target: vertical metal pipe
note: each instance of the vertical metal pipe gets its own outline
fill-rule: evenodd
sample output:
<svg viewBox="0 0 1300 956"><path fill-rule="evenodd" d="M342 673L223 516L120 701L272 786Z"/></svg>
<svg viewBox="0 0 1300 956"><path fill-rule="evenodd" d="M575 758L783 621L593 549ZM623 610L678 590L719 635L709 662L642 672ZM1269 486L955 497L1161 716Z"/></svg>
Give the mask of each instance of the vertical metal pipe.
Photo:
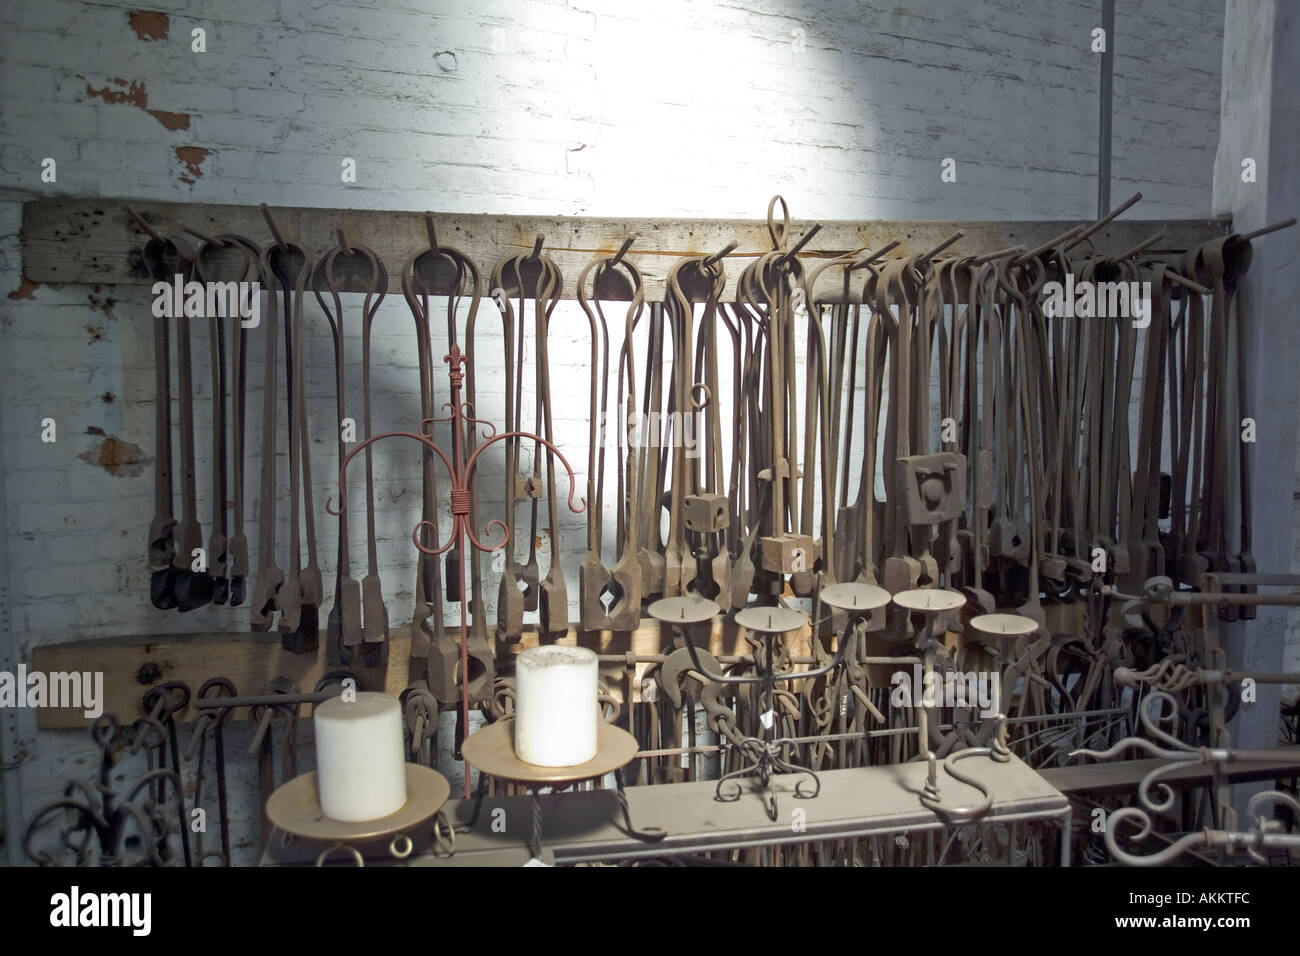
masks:
<svg viewBox="0 0 1300 956"><path fill-rule="evenodd" d="M19 740L17 730L17 708L5 708L0 714L0 777L4 780L5 810L5 834L7 853L7 865L13 867L23 865L22 842L24 824L22 774ZM0 670L16 674L17 650L11 627L9 601L10 572L7 541L0 541ZM7 515L3 445L0 445L0 521Z"/></svg>
<svg viewBox="0 0 1300 956"><path fill-rule="evenodd" d="M1110 208L1112 123L1115 4L1113 0L1102 0L1102 23L1105 47L1101 57L1099 104L1098 180L1098 195L1097 218L1104 217Z"/></svg>

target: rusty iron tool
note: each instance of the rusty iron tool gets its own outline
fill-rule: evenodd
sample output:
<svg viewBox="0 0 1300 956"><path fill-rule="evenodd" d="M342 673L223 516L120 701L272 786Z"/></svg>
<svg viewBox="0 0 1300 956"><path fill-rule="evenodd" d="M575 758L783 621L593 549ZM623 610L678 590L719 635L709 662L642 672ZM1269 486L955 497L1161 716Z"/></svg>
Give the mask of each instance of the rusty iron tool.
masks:
<svg viewBox="0 0 1300 956"><path fill-rule="evenodd" d="M280 235L269 210L263 207L263 211L276 242L262 251L260 258L260 272L265 282L268 302L263 319L265 332L259 506L259 566L251 599L250 616L252 630L267 631L274 626L285 575L276 563L275 544L277 414L276 409L277 353L275 285L270 280L270 254L273 248L280 257L292 255L293 251Z"/></svg>
<svg viewBox="0 0 1300 956"><path fill-rule="evenodd" d="M669 539L665 556L665 595L698 593L725 606L730 606L730 553L719 542L731 516L721 492L722 472L721 433L718 416L716 326L719 301L726 280L721 256L681 258L671 269L667 281L668 299L667 310L673 334L672 390L670 404L672 475L669 506ZM701 559L711 563L709 594L697 591L694 585ZM699 341L692 343L695 305L703 304ZM695 553L699 549L687 541L688 536L710 539L712 543L703 547L704 559ZM698 415L709 422L703 429L695 424ZM696 344L699 362L693 361L692 344ZM702 458L705 464L703 481L698 467Z"/></svg>
<svg viewBox="0 0 1300 956"><path fill-rule="evenodd" d="M388 612L383 596L378 567L374 497L373 447L367 444L365 452L367 542L367 574L361 581L364 632L363 664L370 669L387 665L390 634ZM363 411L365 439L370 439L372 431L370 373L371 359L371 336L374 317L387 294L388 272L381 260L367 247L349 243L343 231L338 229L339 246L354 259L358 255L366 261L370 278L364 287L365 297L362 308L363 348L362 366L363 386Z"/></svg>
<svg viewBox="0 0 1300 956"><path fill-rule="evenodd" d="M180 456L182 476L182 514L175 531L176 547L174 566L177 570L175 588L178 610L187 612L209 604L213 594L213 580L206 570L200 571L193 570L192 564L202 552L202 530L197 517L193 404L194 398L191 368L191 341L189 315L177 323L178 381L180 417ZM185 280L190 282L194 273L192 259Z"/></svg>
<svg viewBox="0 0 1300 956"><path fill-rule="evenodd" d="M343 425L348 416L345 375L345 342L343 292L366 294L362 315L370 311L370 301L378 282L376 261L362 250L347 246L341 239L317 264L311 282L312 291L329 324L334 346L337 429L337 449L340 460L345 456ZM339 514L338 541L334 601L326 621L327 659L331 666L351 665L357 647L364 641L362 586L351 574L350 538L347 514Z"/></svg>
<svg viewBox="0 0 1300 956"><path fill-rule="evenodd" d="M242 321L235 324L232 363L232 438L233 530L227 542L229 557L230 606L240 606L244 603L250 569L248 540L245 528L245 446L247 365L248 347L245 327ZM251 303L260 324L263 319L260 288L266 284L260 271L260 248L250 239L236 234L225 234L217 237L221 241L234 243L248 254L247 268L240 277L256 279L259 289L258 299Z"/></svg>
<svg viewBox="0 0 1300 956"><path fill-rule="evenodd" d="M540 259L551 290L545 309L535 309L536 329L536 399L542 427L536 430L545 440L547 509L549 524L549 565L547 574L539 583L539 632L553 640L564 636L569 630L567 586L560 556L560 536L558 503L556 494L553 413L553 407L550 383L549 332L551 315L563 292L563 276L551 259L542 253L542 238L539 234L534 249L534 258ZM530 547L530 564L536 564L536 539L535 535ZM534 469L536 473L540 448L534 443ZM534 525L536 520L536 501L534 501Z"/></svg>
<svg viewBox="0 0 1300 956"><path fill-rule="evenodd" d="M437 239L431 214L426 213L425 222L430 247L412 254L403 266L401 282L403 294L414 319L421 394L421 419L430 422L435 417L434 392L434 362L431 344L429 297L433 295L453 296L463 277L463 267L460 261L444 256ZM443 634L442 586L440 570L436 559L421 552L417 558L414 605L411 629L412 638L411 655L413 662L427 660L431 647L439 645ZM422 518L433 540L427 543L433 548L439 547L437 520L437 481L433 452L422 448Z"/></svg>
<svg viewBox="0 0 1300 956"><path fill-rule="evenodd" d="M478 548L458 548L454 540L447 552L445 601L459 604L467 593L464 580L465 550L469 550L470 576L468 616L471 620L465 630L465 647L446 631L442 618L443 597L437 558L421 549L417 577L416 618L412 628L423 630L423 647L412 646L413 663L423 660L425 683L439 701L450 703L464 697L476 703L491 699L496 676L493 650L488 637ZM447 422L456 428L455 415L435 417L429 325L429 296L445 297L448 343L454 347L458 341L456 316L466 295L470 303L466 319L465 400L460 410L463 416L462 444L472 458L480 442L477 428L485 424L474 416L476 396L474 355L478 308L483 292L482 277L476 265L459 249L439 243L431 214L426 214L425 221L429 247L409 259L403 274L403 291L415 319L420 343L424 426ZM436 488L432 451L424 449L424 526L435 537L430 551L438 550ZM478 528L477 487L472 474L466 480L469 527ZM461 689L462 658L469 675L467 688ZM419 670L412 668L412 685L418 690ZM488 426L483 438L491 438L495 430Z"/></svg>
<svg viewBox="0 0 1300 956"><path fill-rule="evenodd" d="M155 513L150 527L147 554L151 569L150 598L154 606L162 611L177 608L176 582L180 572L175 560L177 556L176 521L173 515L174 496L171 473L172 449L169 319L164 316L154 316L155 415ZM144 247L143 258L152 280L170 283L175 275L186 272L192 253L184 241L164 238L128 206L130 215L151 237Z"/></svg>
<svg viewBox="0 0 1300 956"><path fill-rule="evenodd" d="M644 308L644 290L640 272L624 258L636 237L630 235L613 256L595 260L585 268L578 281L578 301L588 319L592 340L591 354L592 380L589 392L590 434L588 472L588 500L596 503L587 515L588 550L579 567L579 602L581 627L585 630L633 630L639 623L641 596L640 569L634 553L636 512L625 499L625 473L628 492L635 488L636 465L634 455L629 447L625 464L620 460L618 478L618 527L619 553L614 569L607 569L601 560L605 443L605 418L608 406L609 348L608 328L601 302L628 301L623 347L620 352L616 404L617 450L621 458L629 427L622 401L625 374L629 392L635 392L632 338L636 322ZM598 370L604 370L599 397L595 388ZM595 304L594 312L586 288L590 276ZM625 536L624 527L634 528Z"/></svg>
<svg viewBox="0 0 1300 956"><path fill-rule="evenodd" d="M274 311L276 295L281 296L285 339L286 397L289 444L290 528L290 558L287 572L276 596L276 604L282 613L277 625L281 635L282 648L294 654L314 653L319 643L318 606L323 595L315 551L314 514L310 498L310 462L308 449L302 309L306 286L312 271L312 258L300 246L284 243L277 229L272 229L277 241L264 249L263 272L268 280L268 311ZM300 528L303 522L300 501L306 497L306 525L309 555L306 567L302 562ZM264 401L274 401L274 387L264 397ZM270 226L274 221L268 209L263 209ZM264 499L261 506L266 513L268 501Z"/></svg>
<svg viewBox="0 0 1300 956"><path fill-rule="evenodd" d="M663 370L665 315L664 303L651 302L650 307L644 389L636 463L637 493L635 498L641 519L638 523L637 560L641 576L643 598L664 594L666 567L662 537L662 516L663 468L659 451L660 437L660 420L663 398Z"/></svg>
<svg viewBox="0 0 1300 956"><path fill-rule="evenodd" d="M207 551L213 586L212 604L223 605L232 600L229 563L230 559L226 510L228 462L226 402L227 386L225 359L225 328L221 316L210 314L208 331L212 382L213 425L212 446L212 523ZM254 259L247 246L233 238L212 238L187 229L204 241L195 260L195 276L201 283L234 281L241 290L253 266ZM242 318L237 309L234 317L237 337L242 331Z"/></svg>

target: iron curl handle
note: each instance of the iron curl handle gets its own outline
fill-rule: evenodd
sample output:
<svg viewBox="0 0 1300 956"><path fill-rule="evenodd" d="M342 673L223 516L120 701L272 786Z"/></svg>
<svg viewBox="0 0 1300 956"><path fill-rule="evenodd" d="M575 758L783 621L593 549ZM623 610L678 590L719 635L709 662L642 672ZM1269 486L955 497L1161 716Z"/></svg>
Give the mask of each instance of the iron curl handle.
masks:
<svg viewBox="0 0 1300 956"><path fill-rule="evenodd" d="M567 504L572 513L581 514L586 510L588 500L584 497L580 498L581 507L574 507L574 493L576 489L576 476L563 454L556 446L546 439L533 433L522 431L512 431L494 435L483 444L478 446L466 464L464 478L466 482L476 465L479 455L494 443L509 438L516 438L538 442L543 445L559 459L567 474L570 487Z"/></svg>
<svg viewBox="0 0 1300 956"><path fill-rule="evenodd" d="M425 435L402 431L393 431L374 436L363 441L344 458L340 466L339 476L340 504L337 510L332 505L332 497L326 499L325 511L332 516L342 515L346 510L346 469L358 453L378 441L392 437L405 437L417 441L428 449L436 453L446 467L455 487L456 475L453 466L441 448Z"/></svg>

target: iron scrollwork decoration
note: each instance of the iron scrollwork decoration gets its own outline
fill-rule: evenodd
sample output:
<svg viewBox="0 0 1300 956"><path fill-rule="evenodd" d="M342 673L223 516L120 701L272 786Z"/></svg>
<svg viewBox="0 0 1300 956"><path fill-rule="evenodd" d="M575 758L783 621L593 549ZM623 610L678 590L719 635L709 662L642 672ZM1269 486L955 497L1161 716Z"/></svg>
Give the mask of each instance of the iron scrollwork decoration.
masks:
<svg viewBox="0 0 1300 956"><path fill-rule="evenodd" d="M812 799L819 795L822 784L816 771L786 759L785 752L796 749L796 742L788 738L764 739L750 736L742 737L735 729L735 713L727 710L710 718L746 759L745 765L720 777L715 788L715 799L726 802L737 801L743 792L739 780L755 775L760 781L769 820L778 820L777 797L769 785L773 773L800 774L794 793L801 799ZM761 671L758 675L742 676L727 675L704 664L698 649L679 626L673 626L690 658L693 669L709 681L722 685L761 684L762 706L766 711L774 708L774 686L777 681L798 680L814 680L839 668L851 646L855 647L864 623L860 620L854 622L845 640L841 640L831 661L824 666L810 670L775 674L775 632L763 633L764 651ZM809 792L804 790L805 776L811 779L813 789Z"/></svg>
<svg viewBox="0 0 1300 956"><path fill-rule="evenodd" d="M162 766L145 772L124 795L113 786L111 776L122 733L116 719L108 713L93 721L90 734L103 755L97 781L69 780L62 797L45 804L33 816L22 838L25 856L41 866L63 866L70 853L76 866L172 865L179 856L171 838L177 835L183 844L188 838L186 827L176 828L177 808L182 806L179 774ZM143 718L135 724L136 741L150 747L149 735L156 735L160 745L166 732L157 718ZM38 836L52 829L58 834L55 848L38 845Z"/></svg>
<svg viewBox="0 0 1300 956"><path fill-rule="evenodd" d="M1138 828L1128 839L1141 844L1153 831L1153 817L1172 810L1176 798L1173 790L1163 779L1191 765L1219 766L1237 761L1292 762L1294 755L1280 749L1237 750L1220 747L1197 747L1179 740L1175 733L1179 705L1172 695L1161 690L1153 690L1140 707L1140 717L1145 733L1168 746L1162 747L1147 738L1127 737L1104 751L1080 749L1071 754L1102 760L1111 759L1134 747L1167 762L1147 773L1137 787L1141 806L1124 807L1111 811L1106 818L1105 843L1113 859L1130 866L1166 866L1190 850L1222 848L1230 852L1244 849L1256 863L1267 865L1266 849L1300 850L1300 834L1278 832L1280 824L1264 815L1268 808L1284 806L1300 817L1300 800L1277 789L1257 793L1247 803L1247 815L1251 822L1250 830L1236 829L1236 813L1231 806L1220 807L1220 828L1207 828L1182 836L1154 854L1140 855L1125 851L1118 842L1120 826L1129 822ZM1169 723L1174 734L1159 727L1161 723ZM1159 798L1152 794L1153 787L1159 790Z"/></svg>
<svg viewBox="0 0 1300 956"><path fill-rule="evenodd" d="M477 551L489 553L501 550L509 544L509 532L504 521L493 519L487 525L488 530L498 525L503 539L494 545L485 544L475 534L469 523L471 507L470 480L481 454L494 444L507 439L523 439L538 442L551 452L565 468L569 483L568 508L575 514L581 514L587 507L586 498L580 499L580 507L574 506L575 474L564 456L556 446L541 436L525 431L496 432L492 426L473 417L473 411L460 397L467 357L455 343L443 360L449 365L451 400L442 407L450 412L448 417L421 421L421 433L394 431L373 436L358 444L341 462L339 474L339 507L334 509L332 498L326 501L326 511L335 517L346 511L346 469L356 455L377 442L394 437L404 437L417 441L442 461L452 481L450 497L453 529L446 543L437 548L426 547L421 538L425 530L438 532L432 521L421 519L411 532L414 545L422 555L439 556L449 551L458 555L465 554L462 542L466 538ZM466 617L466 576L463 572L460 577L462 722L467 726L469 709L468 624ZM451 423L453 438L453 458L449 457L422 429L432 423ZM465 424L488 426L484 441L465 460ZM465 774L466 798L470 796L469 774Z"/></svg>

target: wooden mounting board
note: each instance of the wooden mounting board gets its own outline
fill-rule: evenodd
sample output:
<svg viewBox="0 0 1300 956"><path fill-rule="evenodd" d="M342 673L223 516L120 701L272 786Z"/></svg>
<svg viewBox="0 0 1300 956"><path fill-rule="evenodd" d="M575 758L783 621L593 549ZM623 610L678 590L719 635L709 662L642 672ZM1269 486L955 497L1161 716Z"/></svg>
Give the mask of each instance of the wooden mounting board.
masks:
<svg viewBox="0 0 1300 956"><path fill-rule="evenodd" d="M643 273L647 301L663 301L665 276L680 256L716 253L735 240L739 248L727 259L725 301L733 300L736 277L751 258L773 248L765 220L650 219L433 214L439 243L460 249L483 270L485 283L497 261L532 250L536 234L545 235L545 249L565 276L564 299L574 299L578 275L595 257L612 255L629 234L639 236L627 256ZM140 253L148 237L129 219L121 199L48 198L27 201L23 206L22 245L23 276L36 283L149 284ZM954 254L982 253L1024 244L1031 249L1077 225L1078 221L827 221L800 257L829 258L900 241L891 257L927 252L959 230L966 235L949 249ZM285 240L299 243L316 257L333 244L336 228L343 227L350 242L368 245L390 269L390 291L400 291L400 270L408 257L427 247L423 212L277 207L272 212ZM206 234L235 233L265 244L272 239L258 206L133 201L128 202L163 235L185 236L181 226L190 226ZM1092 237L1098 250L1115 254L1162 230L1167 237L1161 248L1180 249L1229 232L1229 220L1154 220L1120 219L1109 224ZM803 220L792 222L788 246L800 239L814 223Z"/></svg>

